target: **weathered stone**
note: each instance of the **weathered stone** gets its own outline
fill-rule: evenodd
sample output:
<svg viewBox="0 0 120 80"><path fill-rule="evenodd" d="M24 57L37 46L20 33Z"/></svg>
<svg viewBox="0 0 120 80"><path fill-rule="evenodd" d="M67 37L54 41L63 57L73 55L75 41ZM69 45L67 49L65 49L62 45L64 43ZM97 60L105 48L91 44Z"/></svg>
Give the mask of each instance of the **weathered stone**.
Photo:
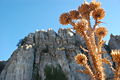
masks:
<svg viewBox="0 0 120 80"><path fill-rule="evenodd" d="M50 74L46 73L46 66L52 66L49 71L53 70L53 72L55 72L58 70L61 74L57 76L61 76L64 77L65 80L90 80L90 79L89 75L88 75L81 73L76 72L76 70L84 69L83 67L78 65L74 60L74 56L79 53L81 53L80 45L86 47L85 44L84 39L79 36L79 35L72 32L67 29L59 29L57 34L54 30L51 29L49 29L46 31L40 30L39 32L38 29L35 33L31 33L27 36L25 40L26 40L24 44L19 46L17 50L15 50L2 71L0 75L0 80L48 80L47 76L51 75L52 76L56 74L54 73L52 74L52 72ZM110 66L106 65L105 66L106 71L107 75L107 77L111 75L112 74L110 69L107 68ZM109 45L113 48L120 48L120 44L118 47L112 45L116 44L115 45L119 43L114 40L114 43ZM106 54L102 56L105 57L110 56L109 54ZM50 79L55 80L59 79L59 77L54 79L50 77ZM112 41L108 42L111 43L113 40L114 38L112 38Z"/></svg>
<svg viewBox="0 0 120 80"><path fill-rule="evenodd" d="M2 70L3 70L5 65L6 65L7 61L0 61L0 74Z"/></svg>
<svg viewBox="0 0 120 80"><path fill-rule="evenodd" d="M110 39L108 44L111 49L120 49L120 36L119 35L115 35L115 36L112 34L111 33Z"/></svg>

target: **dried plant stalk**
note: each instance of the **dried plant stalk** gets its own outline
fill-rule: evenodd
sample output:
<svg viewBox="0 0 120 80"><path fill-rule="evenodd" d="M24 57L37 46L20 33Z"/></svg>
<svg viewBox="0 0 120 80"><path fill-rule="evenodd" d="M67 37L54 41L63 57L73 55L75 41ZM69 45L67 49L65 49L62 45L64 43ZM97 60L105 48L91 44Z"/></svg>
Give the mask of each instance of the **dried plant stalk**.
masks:
<svg viewBox="0 0 120 80"><path fill-rule="evenodd" d="M73 10L68 13L63 13L60 17L60 23L64 25L71 24L76 33L77 33L84 38L87 48L87 49L84 48L80 46L80 47L83 51L87 52L89 56L87 56L83 54L79 54L76 56L75 57L75 61L79 64L85 67L87 69L83 71L79 70L76 72L80 72L88 74L91 76L92 80L105 80L105 75L103 66L103 62L110 65L111 68L115 74L115 76L114 80L118 80L119 79L120 71L120 51L112 51L112 54L113 60L117 65L116 69L115 70L112 66L112 64L109 60L105 59L102 59L102 54L107 52L103 51L102 50L103 44L106 42L102 39L106 36L107 32L107 29L104 27L96 27L100 24L104 22L99 21L104 18L105 14L105 12L103 8L101 8L101 3L96 1L97 0L93 0L93 1L89 3L85 1L84 2L81 6L79 6L78 10ZM95 23L92 27L91 25L90 16L92 16L95 21ZM89 58L90 65L88 65L88 58L86 57L90 57Z"/></svg>
<svg viewBox="0 0 120 80"><path fill-rule="evenodd" d="M120 80L119 76L120 78L120 64L117 64L116 67L114 74L114 80Z"/></svg>
<svg viewBox="0 0 120 80"><path fill-rule="evenodd" d="M113 60L115 63L116 67L114 73L114 80L120 80L119 76L120 78L120 50L112 50L111 53Z"/></svg>
<svg viewBox="0 0 120 80"><path fill-rule="evenodd" d="M93 35L91 38L87 38L87 36L88 35L84 34L84 38L86 42L87 47L89 51L89 53L92 58L93 69L95 76L97 80L105 80L104 69L103 70L103 65L101 59L102 61L101 54L98 54L98 50L94 41L95 41L94 36L93 38L94 34ZM91 40L91 41L90 42L90 40ZM93 43L90 43L91 42Z"/></svg>

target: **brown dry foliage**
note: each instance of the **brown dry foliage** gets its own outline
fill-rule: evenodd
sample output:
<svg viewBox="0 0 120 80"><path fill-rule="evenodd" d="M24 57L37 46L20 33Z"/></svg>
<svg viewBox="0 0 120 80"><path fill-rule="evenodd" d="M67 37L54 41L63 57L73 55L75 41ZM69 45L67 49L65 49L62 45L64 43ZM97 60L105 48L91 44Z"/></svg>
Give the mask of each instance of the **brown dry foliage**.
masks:
<svg viewBox="0 0 120 80"><path fill-rule="evenodd" d="M87 52L90 56L89 57L82 53L75 56L75 60L77 64L84 66L87 69L83 71L81 70L77 70L77 72L80 72L88 74L91 76L92 80L105 80L105 75L104 70L103 63L109 64L111 69L113 70L115 76L114 80L119 80L120 68L120 51L118 50L112 50L111 54L114 62L115 62L117 67L115 69L112 67L112 63L107 58L103 59L101 55L105 53L105 51L102 51L103 44L106 42L102 39L107 35L108 30L104 27L97 26L104 22L99 21L105 17L105 11L102 7L101 9L101 3L97 1L96 1L89 2L85 2L80 6L79 7L77 12L77 10L73 10L68 13L63 13L60 17L60 23L64 25L71 24L73 26L73 30L78 34L84 38L87 48L88 49L86 49L82 47L83 51ZM91 24L90 16L92 16L95 21L94 25L92 27ZM87 63L89 59L89 63L90 61L91 66ZM97 35L97 40L96 38Z"/></svg>

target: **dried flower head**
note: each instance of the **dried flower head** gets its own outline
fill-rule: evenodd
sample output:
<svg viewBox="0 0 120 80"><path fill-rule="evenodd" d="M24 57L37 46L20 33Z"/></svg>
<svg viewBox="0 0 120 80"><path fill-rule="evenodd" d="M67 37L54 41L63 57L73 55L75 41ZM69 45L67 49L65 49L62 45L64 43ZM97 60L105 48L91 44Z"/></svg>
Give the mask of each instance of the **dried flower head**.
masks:
<svg viewBox="0 0 120 80"><path fill-rule="evenodd" d="M70 14L68 13L63 13L60 17L60 23L64 25L66 25L70 23L71 21Z"/></svg>
<svg viewBox="0 0 120 80"><path fill-rule="evenodd" d="M105 14L105 13L104 9L100 8L99 8L95 10L94 10L92 14L92 15L95 20L99 20L104 18Z"/></svg>
<svg viewBox="0 0 120 80"><path fill-rule="evenodd" d="M86 55L82 54L77 54L75 57L75 62L76 60L77 64L81 64L82 65L87 63L87 59Z"/></svg>
<svg viewBox="0 0 120 80"><path fill-rule="evenodd" d="M81 21L75 24L74 29L75 31L76 29L76 33L80 34L80 36L82 36L83 38L84 34L83 35L84 31L88 30L88 21L85 19L81 19Z"/></svg>
<svg viewBox="0 0 120 80"><path fill-rule="evenodd" d="M71 12L70 10L70 15L72 19L78 19L79 17L79 12L76 10L72 10Z"/></svg>
<svg viewBox="0 0 120 80"><path fill-rule="evenodd" d="M78 11L82 14L84 14L89 13L90 9L89 3L87 2L83 3L80 7L79 5Z"/></svg>
<svg viewBox="0 0 120 80"><path fill-rule="evenodd" d="M97 28L95 32L97 37L105 37L106 36L108 32L106 28L104 27L100 27L98 28Z"/></svg>
<svg viewBox="0 0 120 80"><path fill-rule="evenodd" d="M114 62L120 63L120 50L112 50L111 53L112 57Z"/></svg>
<svg viewBox="0 0 120 80"><path fill-rule="evenodd" d="M100 8L101 4L101 3L96 1L92 1L90 4L90 9L93 10Z"/></svg>
<svg viewBox="0 0 120 80"><path fill-rule="evenodd" d="M86 31L88 28L88 21L85 19L81 19L81 21L77 23L76 22L76 27L73 29L77 30Z"/></svg>

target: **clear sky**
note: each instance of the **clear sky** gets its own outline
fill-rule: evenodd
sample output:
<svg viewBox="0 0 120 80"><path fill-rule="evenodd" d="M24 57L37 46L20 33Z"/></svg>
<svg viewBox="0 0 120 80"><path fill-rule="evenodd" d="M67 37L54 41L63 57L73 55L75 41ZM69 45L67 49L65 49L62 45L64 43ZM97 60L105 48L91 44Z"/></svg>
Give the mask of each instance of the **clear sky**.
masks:
<svg viewBox="0 0 120 80"><path fill-rule="evenodd" d="M23 38L31 32L35 32L36 29L43 29L47 30L49 28L53 28L56 32L60 27L64 28L64 27L66 28L70 26L64 26L59 23L59 17L63 12L67 12L74 9L77 9L79 5L84 1L82 0L0 0L0 36L0 60L7 60L15 49L17 48L16 45L19 41L19 40ZM109 39L109 35L112 33L116 35L120 35L120 0L98 0L102 2L102 7L105 8L106 12L106 17L102 21L106 23L102 25L106 27L109 31L109 32L108 36L104 39L108 41ZM87 0L90 1L92 0Z"/></svg>

